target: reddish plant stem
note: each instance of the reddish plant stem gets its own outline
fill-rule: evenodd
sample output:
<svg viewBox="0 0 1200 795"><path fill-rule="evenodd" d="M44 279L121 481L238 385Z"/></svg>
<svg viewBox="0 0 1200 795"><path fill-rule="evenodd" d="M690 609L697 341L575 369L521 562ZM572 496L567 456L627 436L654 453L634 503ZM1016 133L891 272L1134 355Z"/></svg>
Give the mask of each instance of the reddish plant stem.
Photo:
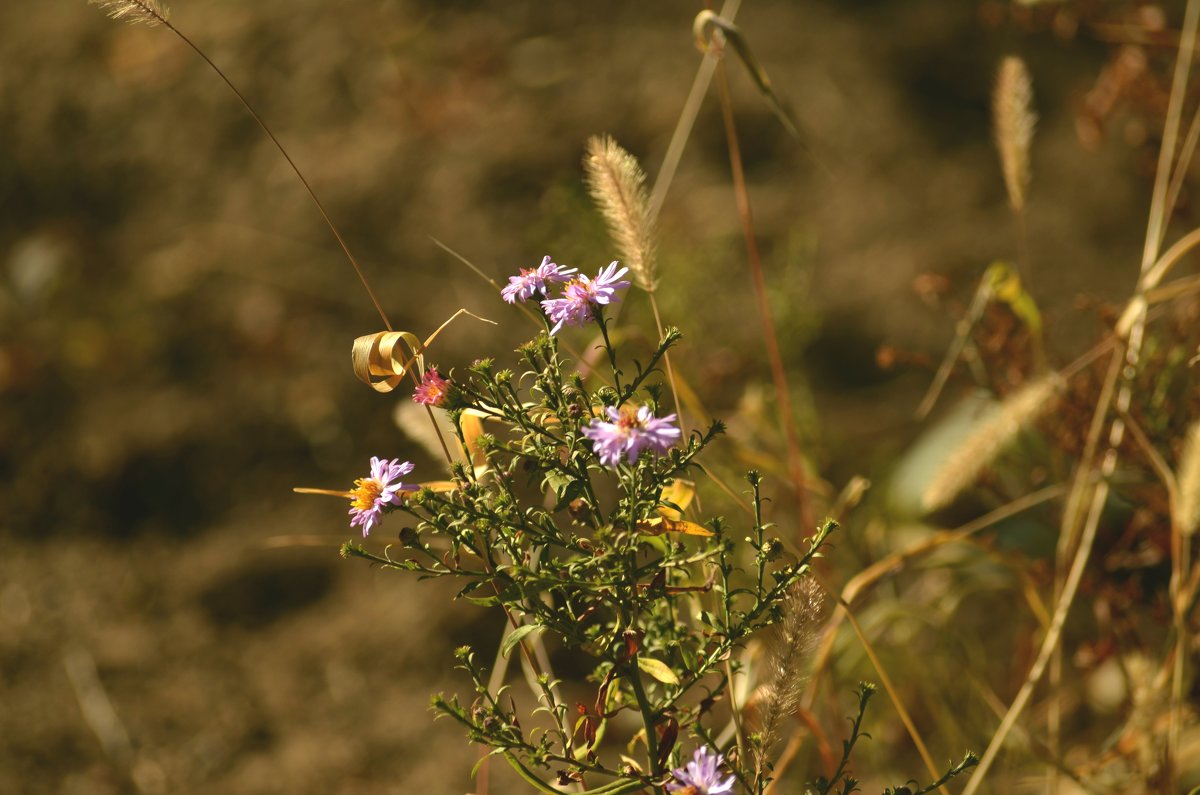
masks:
<svg viewBox="0 0 1200 795"><path fill-rule="evenodd" d="M763 329L763 336L772 373L780 422L786 437L788 469L794 493L798 522L802 532L813 527L808 505L806 480L792 410L790 392L767 296L765 278L755 234L751 209L734 118L726 71L722 60L717 66L717 82L738 212L741 221L757 306Z"/></svg>

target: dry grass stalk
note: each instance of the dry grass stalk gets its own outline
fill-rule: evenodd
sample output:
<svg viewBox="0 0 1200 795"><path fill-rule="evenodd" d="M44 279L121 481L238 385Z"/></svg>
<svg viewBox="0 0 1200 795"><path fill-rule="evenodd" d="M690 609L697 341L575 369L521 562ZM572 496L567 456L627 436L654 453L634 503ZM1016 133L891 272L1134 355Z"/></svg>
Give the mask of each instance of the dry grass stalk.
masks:
<svg viewBox="0 0 1200 795"><path fill-rule="evenodd" d="M760 774L764 771L768 750L778 738L779 730L784 720L796 710L799 705L803 681L802 666L816 646L822 621L823 594L819 585L813 577L804 577L792 588L785 606L776 647L772 654L767 673L770 678L763 699L761 730L761 742L756 750Z"/></svg>
<svg viewBox="0 0 1200 795"><path fill-rule="evenodd" d="M997 77L993 98L993 110L996 142L1000 156L1003 174L1011 206L1018 214L1024 210L1027 188L1031 178L1029 159L1029 151L1037 119L1032 107L1032 87L1028 71L1022 59L1010 55L1002 61Z"/></svg>
<svg viewBox="0 0 1200 795"><path fill-rule="evenodd" d="M122 20L154 26L168 22L168 10L157 0L89 0L90 3L99 7L113 19Z"/></svg>
<svg viewBox="0 0 1200 795"><path fill-rule="evenodd" d="M163 25L200 57L238 99L260 128L277 149L301 183L349 262L379 314L387 330L393 331L391 323L379 300L349 247L305 176L263 118L232 81L202 49L169 21L167 9L157 0L87 0L91 4L98 6L114 19L146 24L150 26Z"/></svg>
<svg viewBox="0 0 1200 795"><path fill-rule="evenodd" d="M1164 742L1160 719L1167 706L1167 695L1164 690L1155 680L1155 664L1142 654L1135 654L1126 661L1125 668L1128 676L1129 700L1129 716L1126 722L1124 734L1132 748L1132 756L1142 780L1152 780L1160 775L1163 760Z"/></svg>
<svg viewBox="0 0 1200 795"><path fill-rule="evenodd" d="M1194 534L1200 525L1200 420L1190 425L1184 445L1177 474L1178 498L1175 518L1182 532L1188 535Z"/></svg>
<svg viewBox="0 0 1200 795"><path fill-rule="evenodd" d="M1057 374L1051 374L1030 383L1013 393L992 412L946 460L927 488L922 499L924 509L932 511L946 505L975 481L984 468L993 461L1021 430L1038 418L1048 407L1063 381Z"/></svg>
<svg viewBox="0 0 1200 795"><path fill-rule="evenodd" d="M588 142L584 163L589 191L606 221L622 258L622 263L629 268L639 286L651 293L656 285L654 231L648 196L645 187L646 176L636 159L609 136L593 136Z"/></svg>

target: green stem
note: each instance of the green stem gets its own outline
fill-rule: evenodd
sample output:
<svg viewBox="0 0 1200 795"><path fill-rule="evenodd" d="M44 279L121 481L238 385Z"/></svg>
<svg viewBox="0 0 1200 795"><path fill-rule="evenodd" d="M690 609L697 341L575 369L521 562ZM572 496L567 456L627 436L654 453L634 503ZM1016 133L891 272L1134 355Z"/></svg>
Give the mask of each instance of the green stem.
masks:
<svg viewBox="0 0 1200 795"><path fill-rule="evenodd" d="M607 328L607 322L602 314L597 313L596 320L601 332L604 345L613 375L615 388L619 396L625 395L620 384L620 372L617 366L617 359L616 352L610 341Z"/></svg>
<svg viewBox="0 0 1200 795"><path fill-rule="evenodd" d="M657 779L661 776L661 769L658 758L658 741L655 728L655 718L654 711L645 692L637 662L637 652L630 659L630 683L639 707L645 729L649 766L653 777ZM655 789L661 792L663 788L659 787Z"/></svg>

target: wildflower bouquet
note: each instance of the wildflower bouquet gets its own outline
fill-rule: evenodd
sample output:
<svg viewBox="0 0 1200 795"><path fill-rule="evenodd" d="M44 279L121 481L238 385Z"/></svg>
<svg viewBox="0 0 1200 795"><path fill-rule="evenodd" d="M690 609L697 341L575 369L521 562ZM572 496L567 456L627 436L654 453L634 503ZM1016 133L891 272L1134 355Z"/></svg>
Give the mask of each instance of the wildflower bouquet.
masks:
<svg viewBox="0 0 1200 795"><path fill-rule="evenodd" d="M718 703L728 696L731 652L752 634L780 620L794 598L835 524L826 521L798 555L788 555L762 518L758 474L748 476L755 512L748 577L739 572L742 556L719 519L703 525L682 518L693 496L685 477L721 429L720 422L684 437L676 416L662 410L658 364L682 335L669 328L645 362L628 362L611 342L606 311L631 284L616 261L591 278L547 259L511 278L501 295L514 305L540 299L545 329L519 348L519 370L500 369L490 360L478 361L447 379L431 367L420 380L413 399L447 414L463 456L451 465L451 481L422 485L403 481L414 471L411 462L372 460L370 473L351 492L351 525L369 533L400 518L400 552L373 553L357 543L344 544L343 554L429 577L451 577L462 583L458 596L502 613L507 626L499 657L517 653L532 675L540 722L532 723L493 681L470 647L459 648L457 658L474 683L473 701L435 696L434 709L463 723L471 738L504 758L524 779L544 793L578 781L604 794L667 789L714 793L731 792L736 781L748 792L761 792L769 779L765 765L754 766L763 737L739 729L727 768L722 763ZM588 374L560 348L560 333L568 326L595 328L608 365ZM550 668L547 647L587 659L589 684L573 700ZM641 752L612 755L601 743L621 731Z"/></svg>
<svg viewBox="0 0 1200 795"><path fill-rule="evenodd" d="M606 311L631 284L615 261L590 278L547 258L513 277L500 293L510 305L539 301L543 331L518 348L518 370L500 369L487 358L447 377L424 365L417 343L410 358L375 372L393 377L408 373L416 383L413 401L446 413L460 457L447 456L452 480L407 483L413 463L372 458L370 473L349 492L351 525L367 536L391 514L404 523L398 532L401 552L376 553L349 541L341 553L389 568L462 582L458 597L502 613L506 628L490 673L468 645L455 653L473 683L474 699L434 696L433 709L464 724L471 740L489 748L538 791L554 794L569 786L588 793L681 792L691 795L766 791L772 779L771 751L784 718L795 709L803 658L815 640L822 599L811 570L837 523L827 520L793 553L764 520L759 473L747 473L754 518L744 544L737 544L721 518L702 524L682 518L694 499L693 485L684 478L723 428L719 422L685 436L675 414L664 413L659 366L682 333L669 327L644 362L629 361L613 341ZM734 682L741 667L732 654L757 632L781 623L770 680L751 711L736 703ZM857 784L846 768L873 688L863 685L853 733L834 776L814 781L816 793L851 792ZM593 328L607 364L601 372L563 350L560 334L567 327ZM517 654L536 702L523 710L503 682L507 658ZM585 683L563 683L552 671L549 650L586 663ZM921 793L929 791L976 762L970 755ZM359 342L379 346L380 334Z"/></svg>

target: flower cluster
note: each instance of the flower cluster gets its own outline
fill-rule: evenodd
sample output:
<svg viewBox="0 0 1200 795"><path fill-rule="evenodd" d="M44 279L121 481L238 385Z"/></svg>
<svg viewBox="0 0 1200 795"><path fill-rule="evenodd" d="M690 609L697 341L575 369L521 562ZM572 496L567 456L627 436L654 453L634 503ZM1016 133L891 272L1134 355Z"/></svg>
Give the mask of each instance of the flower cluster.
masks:
<svg viewBox="0 0 1200 795"><path fill-rule="evenodd" d="M613 780L599 789L627 792L651 790L685 795L763 795L772 773L765 742L756 733L742 739L751 750L728 761L721 753L734 743L687 748L680 738L717 736L694 694L730 686L723 663L746 640L776 622L836 525L827 519L799 556L770 552L783 545L766 535L769 525L757 520L748 539L754 557L740 558L714 518L707 526L681 518L666 523L663 506L686 511L691 484L682 477L723 427L717 422L685 438L676 414L657 416L660 387L649 381L681 333L667 328L653 351L622 368L622 352L612 345L603 308L617 302L627 270L614 261L592 277L561 268L546 257L540 266L512 278L501 293L510 304L537 299L546 315L546 329L520 348L522 371L495 368L491 359L480 359L448 379L430 365L421 375L411 400L444 411L464 455L456 463L443 443L452 480L408 484L412 462L372 457L369 476L356 480L350 499L350 525L368 535L394 510L406 518L398 537L402 555L378 554L349 541L341 553L430 578L455 578L462 598L522 615L522 626L509 635L499 653L510 653L514 643L540 643L542 634L592 660L591 676L615 702L640 704L642 736L662 738L658 747L648 743L645 767L609 760L599 745L598 716L585 706L577 724L550 676L540 677L536 693L555 728L539 735L522 730L515 708L494 695L491 676L468 645L455 653L481 697L468 706L455 697L434 696L433 709L468 725L473 740L502 751L521 774L542 792L558 791L538 771L559 768L559 782L591 776ZM559 328L597 323L611 369L606 377L582 372L560 353ZM762 515L761 476L748 472L755 518ZM859 733L866 696L865 690L851 738L843 744L842 772ZM682 612L695 609L699 599L706 629L678 619ZM571 764L578 757L580 728L588 744L587 763ZM844 772L831 781L818 779L816 792L831 794ZM553 284L563 285L557 298L547 296ZM756 569L740 579L748 558Z"/></svg>
<svg viewBox="0 0 1200 795"><path fill-rule="evenodd" d="M598 418L582 430L583 434L594 443L594 449L602 464L615 468L623 459L633 465L644 450L650 450L656 454L662 454L681 439L681 430L673 424L677 416L673 414L657 419L647 406L625 411L609 406L605 410L608 421Z"/></svg>
<svg viewBox="0 0 1200 795"><path fill-rule="evenodd" d="M509 303L524 302L538 293L545 299L540 302L545 315L555 324L550 333L555 334L565 326L582 326L595 319L600 308L615 302L617 290L630 286L631 282L621 278L629 271L614 261L592 278L582 274L568 281L568 275L576 273L576 269L561 269L546 256L541 265L532 270L521 269L520 275L511 277L508 284L501 292L503 299ZM567 282L560 298L548 298L548 285L557 282Z"/></svg>
<svg viewBox="0 0 1200 795"><path fill-rule="evenodd" d="M630 282L622 279L627 270L614 261L593 278L583 275L571 279L578 269L561 267L546 256L536 268L520 270L501 291L502 298L509 303L524 302L536 296L547 297L550 284L567 282L561 298L541 300L541 306L554 324L552 335L565 325L582 325L595 318L598 308L613 303L619 290L629 286ZM612 406L605 409L610 421L596 419L581 432L593 442L596 454L606 466L615 467L623 460L633 464L645 449L660 455L680 440L681 431L673 425L675 414L659 419L645 406L633 411L622 412ZM401 492L417 490L400 479L413 471L413 463L371 457L371 476L356 480L354 490L349 492L351 527L362 526L364 538L381 523L386 509L399 506ZM454 385L432 366L423 375L412 396L414 403L443 408Z"/></svg>
<svg viewBox="0 0 1200 795"><path fill-rule="evenodd" d="M398 505L400 500L399 492L416 490L415 486L403 483L400 479L413 471L414 465L410 462L400 462L398 458L387 461L373 456L370 463L371 469L371 476L356 480L354 490L350 493L351 505L349 512L351 518L350 527L362 526L365 538L373 528L381 522L385 507Z"/></svg>

